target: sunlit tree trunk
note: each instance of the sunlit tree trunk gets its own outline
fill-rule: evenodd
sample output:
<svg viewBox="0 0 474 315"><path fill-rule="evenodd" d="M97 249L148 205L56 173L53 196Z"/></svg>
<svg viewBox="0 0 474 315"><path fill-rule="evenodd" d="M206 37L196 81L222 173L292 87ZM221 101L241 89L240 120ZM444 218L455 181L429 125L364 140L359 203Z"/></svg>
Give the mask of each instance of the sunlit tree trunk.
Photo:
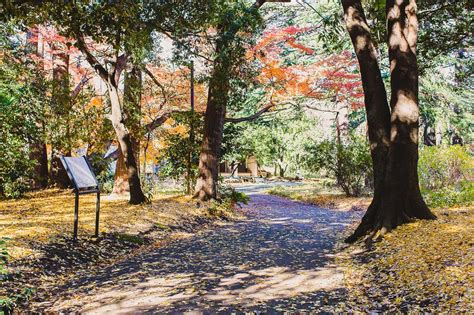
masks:
<svg viewBox="0 0 474 315"><path fill-rule="evenodd" d="M120 100L118 89L114 82L108 82L108 87L112 110L111 118L114 129L115 130L120 147L121 152L123 155L128 178L130 197L130 204L139 204L145 202L146 198L141 188L138 170L138 164L134 154L132 138L128 129L125 125Z"/></svg>
<svg viewBox="0 0 474 315"><path fill-rule="evenodd" d="M52 112L56 115L55 119L60 120L64 119L63 123L66 125L66 130L65 134L56 136L52 142L52 148L50 178L51 184L60 188L66 188L70 186L70 181L66 172L60 160L60 155L71 156L71 139L68 125L69 123L69 117L71 110L69 78L69 55L65 53L53 55L53 91L51 101ZM61 141L57 141L59 137L62 137Z"/></svg>
<svg viewBox="0 0 474 315"><path fill-rule="evenodd" d="M206 111L204 121L203 140L200 154L197 180L196 184L194 197L198 198L203 201L217 198L217 190L218 172L220 153L223 136L223 130L229 91L230 87L230 79L229 74L231 66L230 60L225 54L224 50L229 46L235 35L231 36L222 36L222 28L217 29L221 34L221 38L216 44L216 52L217 56L214 62L214 69L209 84L209 90Z"/></svg>
<svg viewBox="0 0 474 315"><path fill-rule="evenodd" d="M137 67L133 67L131 71L125 75L123 106L124 115L127 117L126 124L129 130L129 138L135 160L137 172L139 176L139 157L140 145L141 127L140 123L141 115L141 89L142 87L141 72ZM117 194L131 193L129 179L130 174L125 159L125 155L122 150L122 146L119 144L119 154L116 167L114 179L114 185L112 193ZM129 160L128 163L129 164L134 162Z"/></svg>
<svg viewBox="0 0 474 315"><path fill-rule="evenodd" d="M431 219L435 217L429 210L423 200L419 188L417 171L418 151L418 122L419 118L418 99L418 74L415 49L417 37L416 5L414 0L405 0L398 4L393 1L387 1L387 17L389 56L391 67L391 99L389 108L385 89L377 60L377 54L363 10L360 0L342 0L346 23L359 63L363 86L370 146L374 170L374 198L356 231L345 241L352 242L370 232L374 234L380 231L382 234L414 218Z"/></svg>

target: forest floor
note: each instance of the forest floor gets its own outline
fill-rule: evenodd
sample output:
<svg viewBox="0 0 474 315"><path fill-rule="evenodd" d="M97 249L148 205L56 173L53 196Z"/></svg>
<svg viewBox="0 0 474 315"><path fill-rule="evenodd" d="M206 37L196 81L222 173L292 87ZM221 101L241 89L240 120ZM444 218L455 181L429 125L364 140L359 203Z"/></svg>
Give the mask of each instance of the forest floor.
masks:
<svg viewBox="0 0 474 315"><path fill-rule="evenodd" d="M474 208L470 206L433 210L439 218L435 221L419 221L402 226L369 247L364 243L348 246L341 243L359 221L370 201L369 197L347 198L321 181L279 183L237 184L239 190L249 194L251 202L233 214L224 212L222 220L217 220L208 207L181 196L157 196L152 204L132 206L122 199L103 198L101 216L101 238L93 239L94 209L94 196L81 196L79 241L74 247L71 238L72 231L73 197L69 192L53 190L28 195L24 200L0 202L0 237L9 237L7 250L10 254L9 272L1 289L24 297L32 294L29 310L38 311L64 311L94 313L178 312L191 310L207 312L256 311L273 313L281 311L366 312L376 311L429 312L449 311L457 313L472 313L474 309Z"/></svg>
<svg viewBox="0 0 474 315"><path fill-rule="evenodd" d="M439 218L434 221L419 221L401 226L387 235L381 241L369 245L361 243L346 247L339 252L337 262L344 271L344 282L348 293L346 304L353 311L369 312L374 311L397 312L435 312L474 313L474 205L460 206L431 209ZM287 198L321 206L339 209L365 210L370 203L371 197L346 197L340 192L327 188L316 180L297 186L271 188L270 193Z"/></svg>
<svg viewBox="0 0 474 315"><path fill-rule="evenodd" d="M151 246L188 237L197 230L204 229L215 224L220 224L234 217L234 212L219 212L219 217L206 206L199 206L189 197L165 194L154 196L152 203L138 206L130 205L125 197L101 196L100 233L99 238L93 237L95 226L95 194L80 196L79 213L79 234L77 244L72 242L74 203L74 194L64 190L50 189L27 194L23 199L0 201L0 239L5 240L5 247L8 254L7 274L0 276L1 285L0 292L0 305L15 303L21 309L32 303L50 300L64 284L101 269Z"/></svg>
<svg viewBox="0 0 474 315"><path fill-rule="evenodd" d="M245 217L208 230L204 230L189 237L151 248L110 265L99 272L91 273L63 284L57 292L62 292L44 303L34 305L34 310L40 310L91 313L137 313L148 312L161 313L190 311L213 312L233 312L258 311L267 312L290 311L322 311L334 312L344 310L345 291L343 287L343 273L334 263L334 251L337 241L342 238L347 226L360 219L360 212L330 210L265 194L261 191L264 186L255 190L256 184L238 188L251 196L249 204L238 210Z"/></svg>

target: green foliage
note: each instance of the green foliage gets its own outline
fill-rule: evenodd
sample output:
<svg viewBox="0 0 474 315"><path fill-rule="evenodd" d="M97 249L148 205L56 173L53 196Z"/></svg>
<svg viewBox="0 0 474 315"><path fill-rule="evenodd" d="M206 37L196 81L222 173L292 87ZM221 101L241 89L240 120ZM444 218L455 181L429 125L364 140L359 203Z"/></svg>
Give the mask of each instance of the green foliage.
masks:
<svg viewBox="0 0 474 315"><path fill-rule="evenodd" d="M42 92L36 89L33 85L28 83L31 78L31 74L26 68L12 62L6 56L0 62L0 124L2 132L0 134L0 194L8 198L17 198L23 194L28 188L33 162L28 158L30 151L29 145L37 139L38 129L36 123L36 115L38 112L38 102L41 98Z"/></svg>
<svg viewBox="0 0 474 315"><path fill-rule="evenodd" d="M232 204L236 204L240 203L247 204L250 199L247 195L234 189L233 187L227 186L221 186L219 193L219 196L222 200L230 202Z"/></svg>
<svg viewBox="0 0 474 315"><path fill-rule="evenodd" d="M247 195L241 192L236 191L233 187L223 185L219 187L219 194L218 196L219 200L212 203L208 210L210 215L215 217L224 218L228 217L233 210L236 205L243 204L247 204L250 199Z"/></svg>
<svg viewBox="0 0 474 315"><path fill-rule="evenodd" d="M8 253L6 249L6 240L0 238L0 284L4 281L8 275L8 273L5 267L8 259ZM9 298L5 296L0 296L0 315L3 312L11 311L13 307L13 301Z"/></svg>
<svg viewBox="0 0 474 315"><path fill-rule="evenodd" d="M438 123L445 131L442 136L442 142L446 143L450 143L452 133L454 132L463 139L465 143L471 143L473 139L474 129L474 116L472 112L474 105L474 94L471 87L466 84L459 84L455 83L455 77L440 74L438 71L431 70L428 74L422 77L420 83L420 116L424 126L430 126L433 130ZM454 67L452 58L445 58L446 63L450 63Z"/></svg>
<svg viewBox="0 0 474 315"><path fill-rule="evenodd" d="M306 117L305 113L297 111L285 111L270 116L270 119L262 119L258 121L247 123L233 138L225 135L224 140L230 138L234 143L238 143L234 147L237 152L233 152L232 149L225 150L226 158L240 155L245 158L250 155L254 155L261 165L274 166L278 171L277 175L284 176L288 172L295 172L299 171L306 154L305 146L310 144L312 140L319 137L321 133L314 126L316 123L315 119ZM231 146L225 144L226 149Z"/></svg>
<svg viewBox="0 0 474 315"><path fill-rule="evenodd" d="M307 147L309 153L305 163L308 168L316 172L324 170L336 179L336 185L342 189L347 196L360 196L364 191L364 189L371 188L373 175L371 158L368 146L367 140L363 137L353 135L346 143L339 143L334 140L331 141L327 140L320 143L313 144Z"/></svg>
<svg viewBox="0 0 474 315"><path fill-rule="evenodd" d="M95 173L97 180L98 180L101 192L106 193L111 193L113 189L114 175L110 167L109 160L103 158L103 154L94 153L88 156L89 160Z"/></svg>
<svg viewBox="0 0 474 315"><path fill-rule="evenodd" d="M421 190L425 197L428 204L434 207L444 207L467 204L472 204L474 197L474 158L466 147L456 145L447 147L443 146L423 147L420 151L418 170Z"/></svg>
<svg viewBox="0 0 474 315"><path fill-rule="evenodd" d="M152 179L148 178L144 176L141 176L141 181L140 179L142 191L144 194L148 202L150 202L157 191L157 188L155 184Z"/></svg>
<svg viewBox="0 0 474 315"><path fill-rule="evenodd" d="M196 176L200 150L200 144L202 136L202 124L200 115L190 112L181 112L172 116L173 122L171 126L161 131L160 135L165 148L160 152L161 154L158 159L158 162L161 166L159 174L160 177L170 177L177 180L180 179L187 174L190 161L191 163L191 177L193 181ZM192 139L190 130L193 125L194 139Z"/></svg>

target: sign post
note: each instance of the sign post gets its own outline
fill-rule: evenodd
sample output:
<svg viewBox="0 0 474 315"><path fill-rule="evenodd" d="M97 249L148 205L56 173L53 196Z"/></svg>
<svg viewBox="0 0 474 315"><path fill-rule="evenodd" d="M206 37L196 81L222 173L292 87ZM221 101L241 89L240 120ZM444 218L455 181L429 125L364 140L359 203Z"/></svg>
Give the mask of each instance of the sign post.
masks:
<svg viewBox="0 0 474 315"><path fill-rule="evenodd" d="M74 187L75 197L74 227L73 241L77 241L78 225L79 199L80 195L95 193L97 194L96 207L95 237L98 237L99 231L100 196L100 192L99 185L91 165L85 156L77 157L67 157L61 156L61 161Z"/></svg>

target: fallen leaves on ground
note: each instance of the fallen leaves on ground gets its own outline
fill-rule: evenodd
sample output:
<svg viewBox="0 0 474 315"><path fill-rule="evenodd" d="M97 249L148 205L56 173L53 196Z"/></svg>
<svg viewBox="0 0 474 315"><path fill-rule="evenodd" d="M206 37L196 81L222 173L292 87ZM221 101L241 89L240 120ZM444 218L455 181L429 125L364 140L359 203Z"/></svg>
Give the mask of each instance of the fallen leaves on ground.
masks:
<svg viewBox="0 0 474 315"><path fill-rule="evenodd" d="M197 206L189 196L155 196L153 203L141 205L130 205L125 197L102 196L100 214L100 238L94 238L95 222L95 194L80 196L79 211L79 231L78 242L74 244L72 239L74 204L74 195L69 191L51 189L28 194L24 199L0 201L0 237L7 239L7 250L9 254L8 275L3 283L0 292L0 299L17 295L23 296L26 288L29 296L32 291L38 291L34 298L38 301L45 300L62 284L85 273L93 272L94 268L104 266L135 252L143 245L152 244L178 237L183 232L192 232L198 228L205 226L216 219L210 212L207 205ZM229 212L221 215L231 215Z"/></svg>
<svg viewBox="0 0 474 315"><path fill-rule="evenodd" d="M346 283L349 289L350 297L349 303L352 309L364 312L375 311L430 312L473 313L474 306L474 208L435 210L438 220L432 221L419 221L401 226L385 236L383 240L374 244L373 250L361 249L354 252L354 248L350 247L341 261L346 267Z"/></svg>
<svg viewBox="0 0 474 315"><path fill-rule="evenodd" d="M293 200L300 201L316 205L325 208L341 210L346 210L365 211L371 201L371 197L348 197L336 188L327 186L321 181L314 180L306 182L302 185L288 187L288 186L283 187L283 186L276 187L268 191L268 193Z"/></svg>

